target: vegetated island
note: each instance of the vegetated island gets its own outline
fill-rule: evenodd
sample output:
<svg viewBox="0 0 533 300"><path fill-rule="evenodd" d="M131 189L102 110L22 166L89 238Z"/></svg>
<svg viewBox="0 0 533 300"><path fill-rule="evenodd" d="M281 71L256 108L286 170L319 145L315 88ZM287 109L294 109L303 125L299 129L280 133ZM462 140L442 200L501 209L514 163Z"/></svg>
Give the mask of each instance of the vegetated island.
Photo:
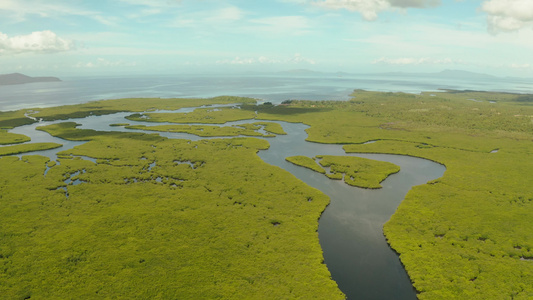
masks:
<svg viewBox="0 0 533 300"><path fill-rule="evenodd" d="M17 73L12 73L10 74L0 74L0 85L13 85L30 83L41 82L57 82L61 81L59 78L55 77L31 77L23 74Z"/></svg>
<svg viewBox="0 0 533 300"><path fill-rule="evenodd" d="M343 299L324 264L316 233L318 217L329 202L326 196L302 183L283 170L266 164L255 155L257 151L268 147L268 141L251 138L239 138L192 141L167 139L152 134L97 131L77 128L73 122L50 125L41 129L62 138L89 142L59 154L59 164L41 156L0 157L0 228L2 236L0 243L0 284L8 298L100 297L183 298L292 298ZM252 99L228 97L209 99L125 99L43 109L31 112L33 117L54 120L124 111L143 112L155 108L167 109L216 103L242 103L240 111L200 110L191 117L149 113L147 118L159 122L205 123L211 117L233 120L239 117L304 123L310 126L308 140L321 143L342 143L347 152L385 153L408 155L430 159L446 166L447 170L442 178L412 189L383 230L391 246L397 251L421 299L527 299L533 297L533 188L529 174L533 168L533 104L529 95L475 92L403 94L371 92L356 90L351 101L289 101L281 106L255 105ZM27 111L0 112L0 125L7 127L32 122L21 118ZM97 161L79 160L79 156L93 157Z"/></svg>
<svg viewBox="0 0 533 300"><path fill-rule="evenodd" d="M297 156L287 157L286 160L294 164L308 168L319 173L324 174L330 179L341 180L350 185L363 188L378 189L383 187L379 184L390 175L399 172L400 168L392 163L357 157L341 156L321 155L314 158L303 156ZM323 168L330 168L327 171ZM316 160L319 160L317 164Z"/></svg>

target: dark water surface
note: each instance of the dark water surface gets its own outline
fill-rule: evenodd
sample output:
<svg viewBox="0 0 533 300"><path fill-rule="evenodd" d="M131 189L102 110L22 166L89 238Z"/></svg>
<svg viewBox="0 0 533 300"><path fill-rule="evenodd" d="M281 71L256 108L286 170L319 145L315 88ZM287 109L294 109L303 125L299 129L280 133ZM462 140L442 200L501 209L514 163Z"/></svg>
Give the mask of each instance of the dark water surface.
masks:
<svg viewBox="0 0 533 300"><path fill-rule="evenodd" d="M412 186L419 185L442 176L445 170L444 166L427 160L408 156L377 154L345 154L340 145L330 145L305 142L307 125L282 123L288 135L269 140L271 147L268 151L260 151L259 155L265 162L282 167L309 185L320 190L330 197L331 203L324 212L319 221L319 238L324 254L324 259L334 279L349 299L416 299L416 294L398 256L388 245L382 231L383 224L389 219ZM305 168L296 166L285 161L285 156L304 155L312 157L318 155L349 155L390 162L400 166L401 172L392 175L382 183L383 188L378 190L363 189L350 186L341 181L331 180L325 176Z"/></svg>
<svg viewBox="0 0 533 300"><path fill-rule="evenodd" d="M388 220L411 187L441 177L445 170L443 166L427 160L407 156L376 154L345 154L341 145L318 144L305 141L307 125L295 123L278 122L288 134L267 139L271 146L268 150L261 151L257 154L267 163L281 167L309 185L322 191L331 198L331 203L325 211L319 221L319 238L324 254L325 262L341 290L351 299L416 299L416 295L408 277L395 252L390 249L382 233L383 224ZM323 175L285 161L286 156L305 155L311 157L318 155L350 155L391 162L401 167L401 171L391 176L382 183L383 188L378 190L363 189L350 186L340 181L331 180ZM56 153L83 143L66 141L52 137L44 132L36 131L35 127L58 122L44 122L14 128L11 132L21 133L31 137L33 142L54 142L65 144L62 148L31 153L47 156L53 160L57 159ZM119 113L105 116L91 116L86 118L68 120L83 124L79 127L104 131L131 131L123 128L108 126L114 123L123 123L153 125L161 123L134 122L123 118L131 113ZM193 135L177 133L159 133L169 138L179 138L196 140L204 139ZM227 123L224 126L253 122L257 120L247 120ZM191 111L192 107L176 111L177 112Z"/></svg>

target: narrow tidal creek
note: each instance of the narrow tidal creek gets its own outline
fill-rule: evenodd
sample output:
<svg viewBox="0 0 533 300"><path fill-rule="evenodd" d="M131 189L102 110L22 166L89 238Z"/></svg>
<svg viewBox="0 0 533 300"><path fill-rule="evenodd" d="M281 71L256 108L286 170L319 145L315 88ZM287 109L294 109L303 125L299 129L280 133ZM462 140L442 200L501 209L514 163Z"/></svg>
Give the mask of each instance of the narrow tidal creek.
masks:
<svg viewBox="0 0 533 300"><path fill-rule="evenodd" d="M331 203L324 212L319 221L319 240L324 253L324 261L341 290L346 294L348 299L416 299L416 294L398 256L388 245L382 231L383 224L390 218L411 187L439 178L443 175L446 167L424 159L406 156L379 154L345 154L341 145L320 144L307 142L306 125L299 123L275 122L282 125L287 134L267 139L271 146L268 150L261 151L257 154L267 163L281 167L309 185L320 190L331 198ZM382 183L383 188L378 190L364 189L349 186L342 181L332 180L323 175L302 167L296 166L284 160L286 156L304 155L311 157L318 155L349 155L391 162L401 167L400 172L390 176ZM163 123L134 122L123 118L131 113L119 113L105 116L93 116L81 119L68 120L82 124L81 128L105 131L132 131L123 128L108 126L114 123L129 123L133 125L159 125ZM47 133L34 130L39 126L52 124L47 122L14 128L11 132L24 134L32 138L32 142L57 142L65 145L61 148L24 154L37 154L50 157L53 161L57 159L56 153L83 143L66 141L49 136ZM164 137L197 140L204 138L188 134L174 133L160 133ZM254 122L258 120L246 120L235 122L227 122L224 126ZM182 111L191 111L190 107Z"/></svg>

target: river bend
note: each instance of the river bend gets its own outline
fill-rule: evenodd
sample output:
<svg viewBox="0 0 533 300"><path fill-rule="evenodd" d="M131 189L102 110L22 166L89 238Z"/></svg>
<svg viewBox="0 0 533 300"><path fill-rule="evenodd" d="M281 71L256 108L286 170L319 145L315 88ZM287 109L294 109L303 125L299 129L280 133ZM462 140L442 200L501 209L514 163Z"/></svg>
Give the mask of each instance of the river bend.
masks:
<svg viewBox="0 0 533 300"><path fill-rule="evenodd" d="M257 154L267 163L281 167L309 185L320 190L330 197L331 202L319 220L319 240L324 253L324 261L341 290L346 294L348 299L416 299L416 294L397 254L388 246L382 231L383 224L390 218L411 187L439 178L443 175L446 167L427 160L408 156L377 154L346 154L342 149L342 145L313 143L305 141L307 134L305 130L309 126L299 123L275 122L281 124L287 135L279 135L274 138L268 138L271 147ZM378 190L364 189L350 186L341 181L331 180L323 175L302 167L296 166L284 160L287 156L303 155L311 157L318 155L349 155L390 162L400 166L401 170L382 182L383 188ZM35 142L53 142L64 144L61 148L24 154L38 154L50 157L53 161L57 159L56 153L84 143L68 141L53 137L44 132L35 130L36 127L64 121L44 122L14 128L11 132L27 135ZM80 128L108 131L140 131L108 126L115 123L129 123L133 125L159 125L164 123L137 122L124 119L129 113L117 113L112 115L98 116L68 120L82 124ZM170 138L197 140L204 138L188 134L160 132L160 135ZM227 122L224 126L254 122L258 120L245 120L234 122ZM173 112L188 112L195 108L187 108Z"/></svg>

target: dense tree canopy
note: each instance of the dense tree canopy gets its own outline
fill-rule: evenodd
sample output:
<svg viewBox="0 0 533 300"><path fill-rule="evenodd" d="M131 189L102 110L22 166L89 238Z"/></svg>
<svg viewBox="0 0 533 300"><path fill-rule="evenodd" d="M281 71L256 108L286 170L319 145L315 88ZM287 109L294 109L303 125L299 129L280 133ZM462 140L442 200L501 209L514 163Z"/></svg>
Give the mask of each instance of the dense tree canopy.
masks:
<svg viewBox="0 0 533 300"><path fill-rule="evenodd" d="M309 298L326 299L343 298L324 265L316 231L318 218L329 202L326 196L304 184L283 170L266 164L256 155L257 150L268 148L268 141L251 138L214 139L197 141L171 140L152 134L97 131L77 128L74 122L66 122L40 128L60 138L89 142L59 154L57 162L35 155L20 158L4 155L57 146L53 144L26 144L26 137L0 132L0 144L20 144L0 148L0 207L0 298L11 299L43 298L119 298L128 295L138 298ZM44 109L0 113L0 127L9 128L35 122L24 115L51 120L107 114L119 111L139 112L130 120L220 124L229 121L247 119L303 122L311 126L307 131L311 142L344 144L345 152L388 153L423 157L445 165L447 170L442 178L412 189L384 229L388 242L398 253L421 299L531 299L533 292L533 187L529 174L533 168L533 108L527 95L474 92L423 93L419 95L356 91L351 101L292 101L279 106L253 104L253 99L228 97L205 99L126 99ZM211 131L211 137L225 130L254 136L261 129L268 134L284 134L279 128L255 121L228 130L199 124L143 127L152 130L166 130ZM320 166L310 157L291 157L289 161L325 173L323 166L354 181L360 164L342 157L323 157ZM245 102L242 106L219 109L207 108L184 114L155 112L205 104ZM368 175L377 175L375 183L396 170L393 165L379 172L374 165Z"/></svg>

